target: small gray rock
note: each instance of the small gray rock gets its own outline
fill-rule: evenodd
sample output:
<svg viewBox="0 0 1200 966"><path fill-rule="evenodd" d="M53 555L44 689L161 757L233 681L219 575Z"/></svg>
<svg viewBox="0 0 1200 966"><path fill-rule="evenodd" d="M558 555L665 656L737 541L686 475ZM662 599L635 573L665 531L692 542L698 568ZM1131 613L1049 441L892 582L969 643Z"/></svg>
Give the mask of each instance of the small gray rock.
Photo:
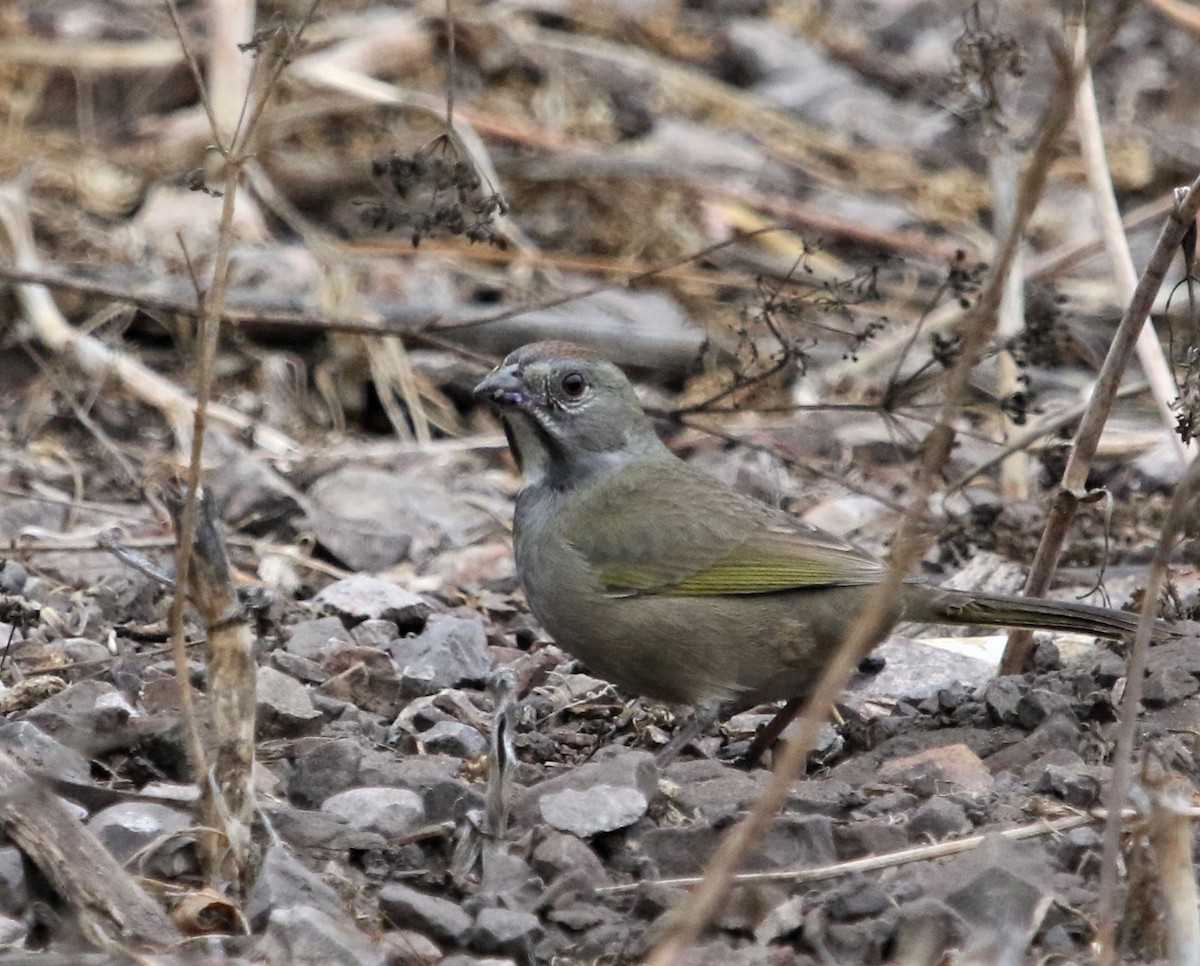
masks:
<svg viewBox="0 0 1200 966"><path fill-rule="evenodd" d="M396 624L389 620L383 620L369 619L355 625L350 632L353 642L360 646L386 649L386 645L397 638L398 632Z"/></svg>
<svg viewBox="0 0 1200 966"><path fill-rule="evenodd" d="M335 891L301 863L284 846L272 845L264 857L256 879L247 896L244 911L248 921L255 930L261 929L274 909L302 906L317 908L335 918L345 914L344 906Z"/></svg>
<svg viewBox="0 0 1200 966"><path fill-rule="evenodd" d="M19 917L24 913L28 904L29 892L22 854L15 846L0 847L0 913L6 916Z"/></svg>
<svg viewBox="0 0 1200 966"><path fill-rule="evenodd" d="M878 916L891 905L888 895L872 878L859 874L852 876L824 901L823 905L830 919L843 922Z"/></svg>
<svg viewBox="0 0 1200 966"><path fill-rule="evenodd" d="M312 744L297 753L294 770L288 780L288 797L294 803L306 807L317 808L331 795L362 784L359 778L359 766L365 752L359 741L348 738L330 740L312 739Z"/></svg>
<svg viewBox="0 0 1200 966"><path fill-rule="evenodd" d="M263 666L258 669L256 691L257 713L256 732L260 739L299 737L318 733L324 716L314 706L307 688L294 679L271 667Z"/></svg>
<svg viewBox="0 0 1200 966"><path fill-rule="evenodd" d="M770 773L762 770L750 772L724 764L714 759L674 762L664 772L666 779L678 786L678 791L671 793L671 798L686 810L694 812L707 821L727 818L747 810L762 794L770 779Z"/></svg>
<svg viewBox="0 0 1200 966"><path fill-rule="evenodd" d="M0 593L14 595L21 593L28 579L28 573L22 565L15 560L0 560Z"/></svg>
<svg viewBox="0 0 1200 966"><path fill-rule="evenodd" d="M342 819L352 828L375 832L389 839L402 837L419 828L425 822L425 811L420 795L404 789L377 786L350 789L331 796L321 806L322 811Z"/></svg>
<svg viewBox="0 0 1200 966"><path fill-rule="evenodd" d="M318 685L323 683L330 678L331 674L316 662L293 654L284 649L276 649L270 653L269 659L271 667L300 682Z"/></svg>
<svg viewBox="0 0 1200 966"><path fill-rule="evenodd" d="M569 789L545 795L540 798L539 805L542 817L552 827L581 837L585 837L626 827L633 824L646 814L649 804L645 795L637 788L621 787L599 784L585 791Z"/></svg>
<svg viewBox="0 0 1200 966"><path fill-rule="evenodd" d="M647 752L618 749L613 748L609 757L592 761L528 788L518 800L514 815L517 821L527 825L532 825L543 820L539 804L542 798L566 790L586 792L600 785L637 790L649 802L655 802L661 794L658 787L659 772L654 756Z"/></svg>
<svg viewBox="0 0 1200 966"><path fill-rule="evenodd" d="M1150 672L1147 676L1144 684L1143 699L1146 705L1153 708L1165 707L1183 700L1200 690L1200 683L1193 674L1184 668L1172 667L1163 667Z"/></svg>
<svg viewBox="0 0 1200 966"><path fill-rule="evenodd" d="M831 820L822 816L784 816L774 818L756 847L743 861L743 868L752 871L827 864L835 859ZM663 827L649 829L635 836L635 841L663 876L692 875L700 872L722 837L724 832L705 825L685 827Z"/></svg>
<svg viewBox="0 0 1200 966"><path fill-rule="evenodd" d="M362 575L356 575L331 584L318 593L314 599L319 604L350 620L385 619L395 622L400 632L417 630L423 626L432 608L425 599L389 581Z"/></svg>
<svg viewBox="0 0 1200 966"><path fill-rule="evenodd" d="M391 753L368 749L364 751L359 769L359 783L363 785L383 785L410 790L422 798L428 822L436 822L446 820L473 808L483 807L483 798L480 789L458 776L463 763L459 759L443 755L407 756L400 759Z"/></svg>
<svg viewBox="0 0 1200 966"><path fill-rule="evenodd" d="M340 645L352 644L351 636L338 617L330 616L298 622L291 627L289 637L285 646L288 653L313 661L320 661L330 649L338 649Z"/></svg>
<svg viewBox="0 0 1200 966"><path fill-rule="evenodd" d="M24 941L29 932L29 925L25 922L0 915L0 949L11 949L19 943Z"/></svg>
<svg viewBox="0 0 1200 966"><path fill-rule="evenodd" d="M575 876L581 887L598 887L608 884L609 878L602 862L593 850L577 836L550 830L535 849L532 856L532 867L545 881L552 884L563 875Z"/></svg>
<svg viewBox="0 0 1200 966"><path fill-rule="evenodd" d="M1021 696L1016 709L1017 724L1027 730L1033 730L1053 715L1060 714L1070 719L1075 718L1072 701L1065 696L1043 689L1034 689Z"/></svg>
<svg viewBox="0 0 1200 966"><path fill-rule="evenodd" d="M362 932L349 926L352 920L345 916L335 918L320 909L308 906L271 910L265 932L256 944L250 958L255 962L276 966L385 966L386 957L379 945Z"/></svg>
<svg viewBox="0 0 1200 966"><path fill-rule="evenodd" d="M87 822L88 827L113 855L122 863L126 863L145 847L166 836L185 830L193 824L191 817L186 813L152 802L131 801L117 803L98 812ZM173 844L159 849L152 858L148 866L152 871L167 878L181 875L195 868L196 863L190 841L178 837Z"/></svg>
<svg viewBox="0 0 1200 966"><path fill-rule="evenodd" d="M116 749L130 747L140 738L133 720L138 717L138 713L121 692L111 684L97 680L85 679L70 685L26 713L25 719L56 740L90 757Z"/></svg>
<svg viewBox="0 0 1200 966"><path fill-rule="evenodd" d="M909 836L914 841L929 839L938 841L970 832L973 826L965 811L959 804L935 795L920 806L909 821Z"/></svg>
<svg viewBox="0 0 1200 966"><path fill-rule="evenodd" d="M1000 677L988 683L984 693L984 701L989 713L995 721L1004 724L1018 724L1017 708L1022 696L1019 680L1011 677Z"/></svg>
<svg viewBox="0 0 1200 966"><path fill-rule="evenodd" d="M423 669L433 669L433 675L428 678L430 687L439 690L469 682L483 683L492 670L488 652L486 631L482 619L442 616L431 618L420 636L393 640L386 646L403 673L414 673L424 678Z"/></svg>
<svg viewBox="0 0 1200 966"><path fill-rule="evenodd" d="M835 827L834 834L837 846L837 858L844 861L870 855L882 854L908 847L910 843L905 827L884 819L871 819Z"/></svg>
<svg viewBox="0 0 1200 966"><path fill-rule="evenodd" d="M524 960L532 960L532 947L541 938L543 929L537 916L524 911L490 907L481 911L477 917L470 944L472 948L485 953L492 952L514 955Z"/></svg>
<svg viewBox="0 0 1200 966"><path fill-rule="evenodd" d="M51 737L29 721L15 721L0 724L0 747L14 756L28 770L43 771L56 777L78 783L88 783L91 779L90 766L87 759L77 751Z"/></svg>
<svg viewBox="0 0 1200 966"><path fill-rule="evenodd" d="M410 928L425 932L437 939L457 945L462 944L473 925L472 918L457 904L441 898L432 896L398 883L390 883L379 890L378 899L380 910L393 926L406 929Z"/></svg>
<svg viewBox="0 0 1200 966"><path fill-rule="evenodd" d="M425 731L419 734L419 740L428 753L443 754L461 758L472 758L486 753L488 748L488 740L477 730L469 725L453 720L439 721Z"/></svg>
<svg viewBox="0 0 1200 966"><path fill-rule="evenodd" d="M384 837L378 833L351 827L348 823L339 817L325 812L284 806L276 806L267 811L273 827L283 841L298 848L318 849L325 853L354 850L361 852L384 849L388 844Z"/></svg>

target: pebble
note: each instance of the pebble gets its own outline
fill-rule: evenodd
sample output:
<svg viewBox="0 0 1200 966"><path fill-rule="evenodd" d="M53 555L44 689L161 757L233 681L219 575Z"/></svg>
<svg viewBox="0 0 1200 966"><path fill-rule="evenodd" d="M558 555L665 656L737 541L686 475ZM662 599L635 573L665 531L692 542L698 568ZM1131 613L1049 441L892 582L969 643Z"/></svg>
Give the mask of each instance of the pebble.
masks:
<svg viewBox="0 0 1200 966"><path fill-rule="evenodd" d="M532 960L532 947L542 936L543 928L537 916L529 912L500 908L488 908L479 912L471 937L470 944L473 949L486 953L505 953L516 956L523 961Z"/></svg>
<svg viewBox="0 0 1200 966"><path fill-rule="evenodd" d="M456 945L462 945L473 926L473 920L458 904L442 898L433 896L399 883L389 883L379 891L378 900L381 912L393 926L415 929L428 934L436 939Z"/></svg>
<svg viewBox="0 0 1200 966"><path fill-rule="evenodd" d="M420 828L425 823L425 810L420 796L408 790L389 787L360 787L341 792L327 798L320 807L322 811L342 819L353 829L376 832L388 839L400 838Z"/></svg>
<svg viewBox="0 0 1200 966"><path fill-rule="evenodd" d="M328 585L315 596L314 601L344 618L355 621L386 619L395 623L400 632L413 631L422 628L433 607L423 598L389 581L363 575L356 575Z"/></svg>
<svg viewBox="0 0 1200 966"><path fill-rule="evenodd" d="M316 874L306 867L284 846L274 845L267 850L255 880L247 895L243 912L253 928L261 930L273 909L306 906L318 909L335 918L345 913L344 905L335 891Z"/></svg>
<svg viewBox="0 0 1200 966"><path fill-rule="evenodd" d="M541 796L539 806L542 818L553 828L585 838L629 826L646 814L649 802L639 789L599 784L585 790L566 789Z"/></svg>
<svg viewBox="0 0 1200 966"><path fill-rule="evenodd" d="M257 673L256 696L256 733L261 741L276 738L292 738L319 733L324 716L314 707L311 695L305 686L291 677L269 666L260 666Z"/></svg>
<svg viewBox="0 0 1200 966"><path fill-rule="evenodd" d="M435 691L468 683L482 684L491 673L492 667L488 651L486 631L482 619L442 616L431 618L419 636L392 640L386 647L403 674L415 675ZM431 675L423 674L427 669L433 671Z"/></svg>

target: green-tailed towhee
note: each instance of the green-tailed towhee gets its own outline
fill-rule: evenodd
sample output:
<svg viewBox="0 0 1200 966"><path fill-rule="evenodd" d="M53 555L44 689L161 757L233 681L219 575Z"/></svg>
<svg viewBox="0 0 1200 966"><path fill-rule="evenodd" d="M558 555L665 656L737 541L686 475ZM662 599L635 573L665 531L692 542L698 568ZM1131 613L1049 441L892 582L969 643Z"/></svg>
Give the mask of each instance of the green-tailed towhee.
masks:
<svg viewBox="0 0 1200 966"><path fill-rule="evenodd" d="M701 705L733 700L742 705L799 697L809 691L886 569L881 561L850 543L737 492L680 460L660 441L622 370L591 352L563 342L541 342L517 349L474 390L499 408L523 481L514 512L516 570L532 611L556 642L595 672L631 692L667 701ZM891 620L1071 630L1113 638L1135 631L1136 615L1072 603L940 589L913 581L892 604Z"/></svg>

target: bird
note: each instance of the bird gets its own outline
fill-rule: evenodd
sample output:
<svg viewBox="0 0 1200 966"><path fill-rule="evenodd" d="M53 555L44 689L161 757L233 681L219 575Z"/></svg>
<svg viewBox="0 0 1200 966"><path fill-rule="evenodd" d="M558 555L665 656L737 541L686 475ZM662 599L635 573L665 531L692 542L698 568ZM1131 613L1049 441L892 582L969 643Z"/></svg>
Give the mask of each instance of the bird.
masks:
<svg viewBox="0 0 1200 966"><path fill-rule="evenodd" d="M704 708L749 707L782 700L796 702L808 693L887 570L884 561L858 546L731 488L676 456L660 439L624 371L597 352L566 342L545 340L516 349L478 384L474 394L497 409L522 478L514 509L513 534L516 573L532 613L552 639L596 675L633 694L670 703ZM1138 615L1077 603L945 589L913 579L887 605L888 626L903 621L1076 631L1114 639L1135 632Z"/></svg>

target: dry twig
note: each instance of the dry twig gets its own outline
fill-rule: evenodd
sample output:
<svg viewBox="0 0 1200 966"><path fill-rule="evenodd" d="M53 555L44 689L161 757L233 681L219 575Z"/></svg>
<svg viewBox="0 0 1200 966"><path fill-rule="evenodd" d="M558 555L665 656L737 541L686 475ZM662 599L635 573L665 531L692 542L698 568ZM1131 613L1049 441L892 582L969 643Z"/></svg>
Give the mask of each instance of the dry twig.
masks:
<svg viewBox="0 0 1200 966"><path fill-rule="evenodd" d="M1025 593L1030 596L1041 596L1046 592L1077 507L1087 496L1085 485L1095 451L1125 369L1146 319L1186 230L1200 211L1200 178L1196 179L1187 195L1172 212L1163 226L1153 254L1124 313L1072 445L1066 468L1049 513L1043 534L1026 582ZM1027 632L1012 633L1000 666L1000 674L1019 673L1027 667L1032 655L1032 637Z"/></svg>

